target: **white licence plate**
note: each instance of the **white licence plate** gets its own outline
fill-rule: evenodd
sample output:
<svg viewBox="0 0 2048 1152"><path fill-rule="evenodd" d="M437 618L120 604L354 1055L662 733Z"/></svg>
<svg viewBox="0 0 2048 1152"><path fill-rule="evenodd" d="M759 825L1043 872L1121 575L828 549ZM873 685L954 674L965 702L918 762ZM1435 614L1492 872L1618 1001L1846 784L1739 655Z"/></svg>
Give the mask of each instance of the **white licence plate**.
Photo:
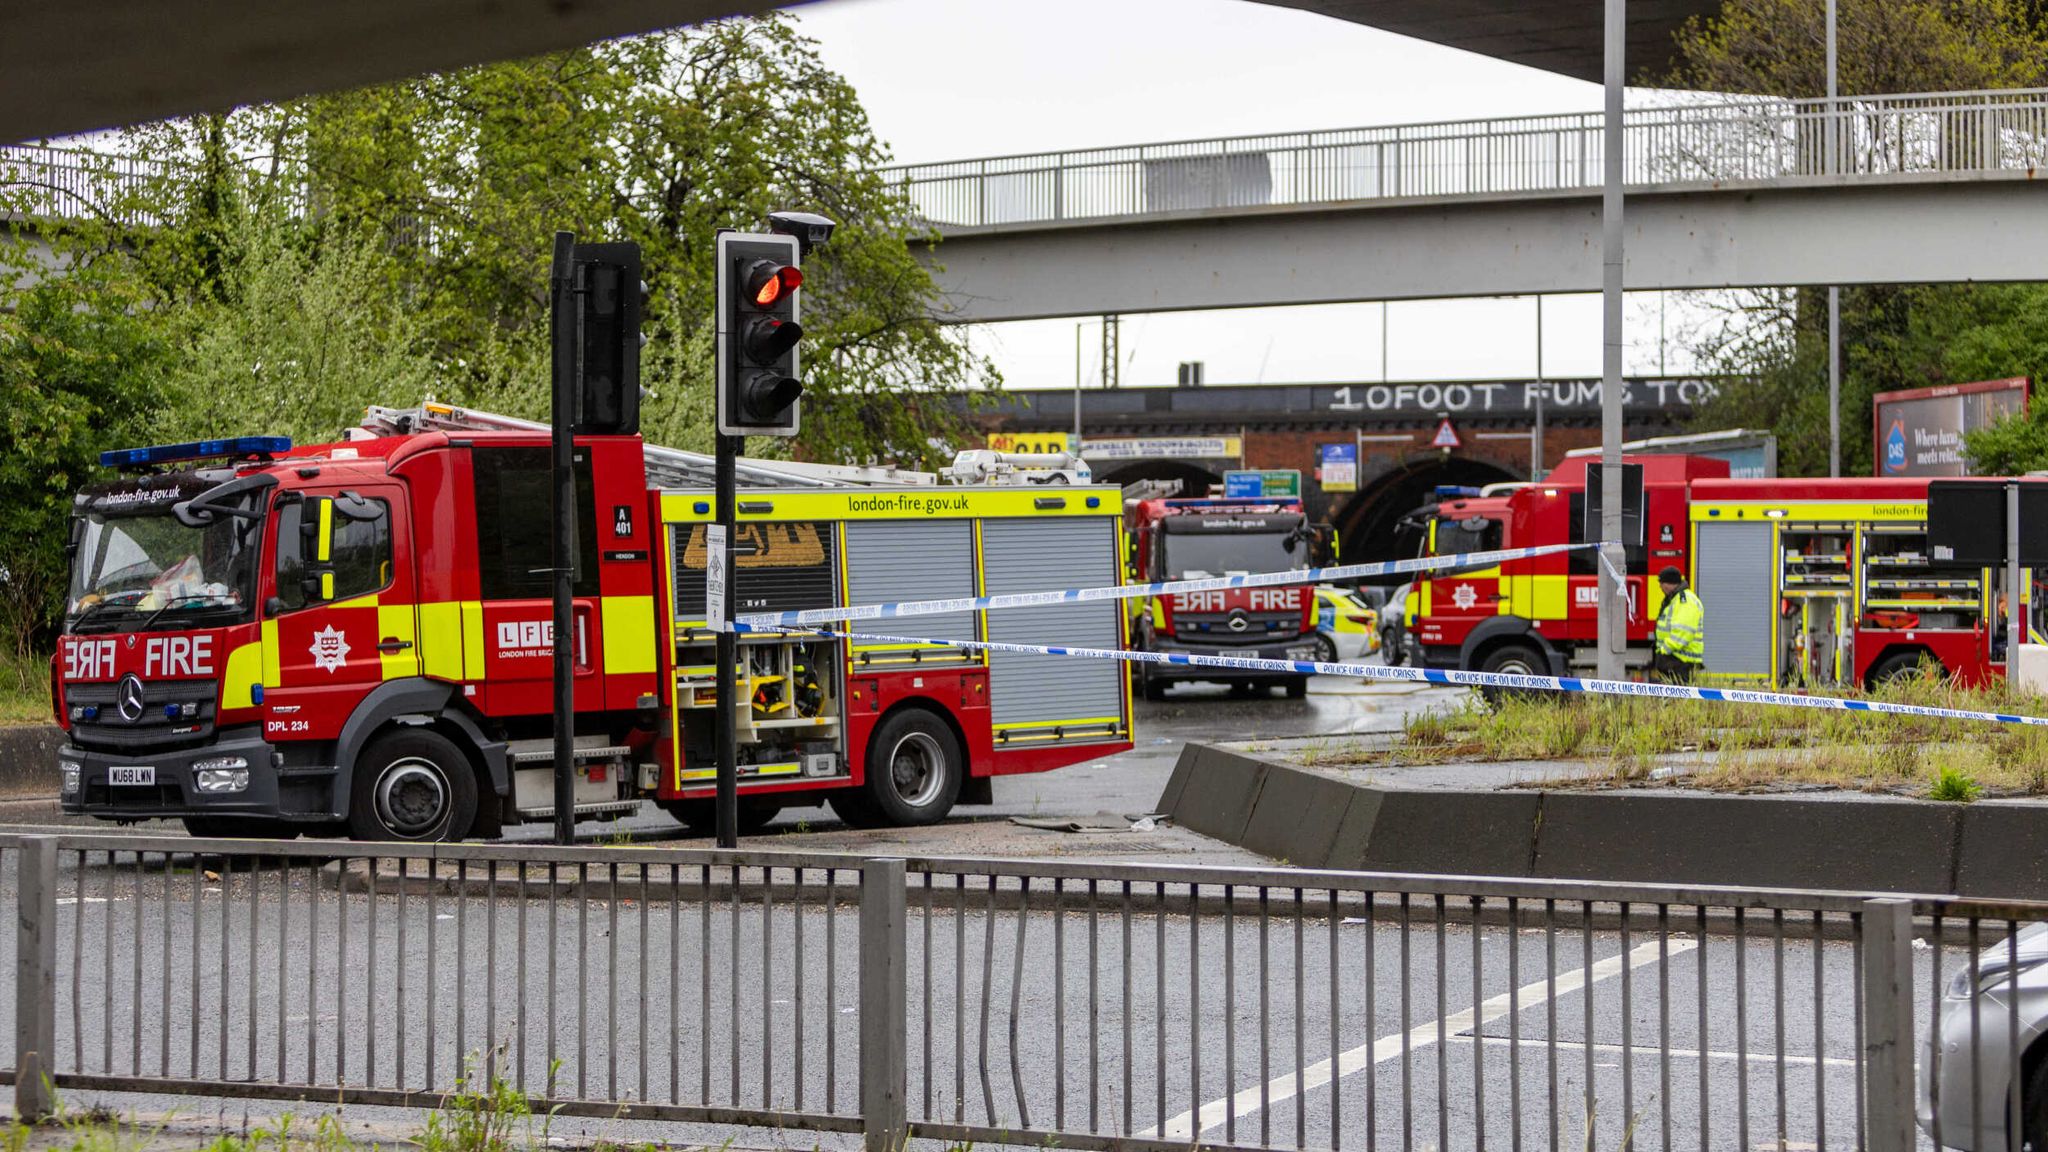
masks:
<svg viewBox="0 0 2048 1152"><path fill-rule="evenodd" d="M109 768L109 784L119 786L154 786L154 766L114 766Z"/></svg>
<svg viewBox="0 0 2048 1152"><path fill-rule="evenodd" d="M1231 657L1256 658L1261 657L1261 650L1257 648L1226 649L1224 655Z"/></svg>

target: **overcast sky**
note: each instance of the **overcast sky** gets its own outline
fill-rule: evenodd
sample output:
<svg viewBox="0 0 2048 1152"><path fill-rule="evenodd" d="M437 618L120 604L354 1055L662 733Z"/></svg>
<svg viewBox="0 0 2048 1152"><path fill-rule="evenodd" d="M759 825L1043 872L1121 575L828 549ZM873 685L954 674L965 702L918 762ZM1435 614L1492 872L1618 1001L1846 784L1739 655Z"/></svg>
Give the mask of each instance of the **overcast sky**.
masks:
<svg viewBox="0 0 2048 1152"><path fill-rule="evenodd" d="M1599 110L1597 85L1305 12L1238 0L821 0L797 11L828 63L854 84L878 134L903 163L1214 136ZM1380 304L1124 316L1121 333L1124 385L1171 385L1180 360L1204 361L1208 383L1365 381L1383 378ZM1396 302L1386 318L1385 367L1392 379L1471 379L1535 374L1535 303L1520 299ZM1077 321L1053 320L983 326L972 333L976 347L993 357L1011 388L1073 386ZM1544 303L1544 370L1549 376L1599 375L1598 297L1552 296ZM1628 371L1658 370L1660 299L1649 293L1630 300ZM1086 320L1081 333L1084 379L1099 381L1099 325ZM1313 317L1312 331L1348 331L1345 341L1290 339ZM1669 338L1689 323L1674 298L1664 320ZM1672 373L1690 369L1680 349L1667 347L1663 364Z"/></svg>

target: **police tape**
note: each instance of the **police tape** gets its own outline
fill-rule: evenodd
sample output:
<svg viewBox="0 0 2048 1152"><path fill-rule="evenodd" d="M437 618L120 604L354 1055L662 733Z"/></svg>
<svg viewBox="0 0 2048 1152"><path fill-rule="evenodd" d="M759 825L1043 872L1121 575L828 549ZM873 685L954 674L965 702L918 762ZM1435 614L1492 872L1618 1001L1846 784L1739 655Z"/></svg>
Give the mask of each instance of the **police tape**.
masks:
<svg viewBox="0 0 2048 1152"><path fill-rule="evenodd" d="M1353 676L1373 680L1424 683L1446 686L1708 701L1922 717L2048 727L2048 717L2043 717L1733 688L1713 688L1657 683L1388 666L1357 663L1333 663L1117 649L910 637L818 629L806 629L823 637L871 642L939 646L991 652L1098 659L1172 666L1202 667L1251 672Z"/></svg>
<svg viewBox="0 0 2048 1152"><path fill-rule="evenodd" d="M827 623L1125 599L1225 590L1273 587L1383 576L1491 567L1505 562L1598 547L1593 543L1548 545L1286 571L1201 578L1139 585L1126 584L986 596L896 602L834 608L736 615L734 623L755 631L784 627L806 627Z"/></svg>

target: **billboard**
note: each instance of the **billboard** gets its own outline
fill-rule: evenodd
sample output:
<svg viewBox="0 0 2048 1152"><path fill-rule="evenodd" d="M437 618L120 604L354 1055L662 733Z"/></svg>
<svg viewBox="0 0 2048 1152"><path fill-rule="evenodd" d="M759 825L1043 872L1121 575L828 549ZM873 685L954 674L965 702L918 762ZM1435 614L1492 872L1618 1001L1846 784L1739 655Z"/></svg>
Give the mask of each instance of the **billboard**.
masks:
<svg viewBox="0 0 2048 1152"><path fill-rule="evenodd" d="M2029 379L2016 378L1880 393L1873 398L1874 475L1881 477L1964 476L1972 474L1963 452L1964 435L2026 409Z"/></svg>

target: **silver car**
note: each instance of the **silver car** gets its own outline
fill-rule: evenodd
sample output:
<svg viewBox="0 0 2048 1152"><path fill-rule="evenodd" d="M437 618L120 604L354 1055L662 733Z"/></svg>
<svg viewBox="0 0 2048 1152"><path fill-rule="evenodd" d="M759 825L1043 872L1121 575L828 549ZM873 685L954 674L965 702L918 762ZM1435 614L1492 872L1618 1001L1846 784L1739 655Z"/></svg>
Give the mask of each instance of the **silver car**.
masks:
<svg viewBox="0 0 2048 1152"><path fill-rule="evenodd" d="M2007 1152L2012 1092L2019 1092L2021 1148L2048 1151L2048 1044L2036 1044L2048 1029L2048 923L2032 923L2019 931L2015 950L2004 939L1979 953L1974 983L1967 961L1948 980L1935 1029L1921 1055L1918 1121L1923 1130L1937 1137L1940 1146L1980 1152ZM1976 1066L1981 1083L1973 1094L1971 1048L1973 1003L1978 1040ZM2018 1044L2012 1045L2013 998L2017 995ZM2015 1046L2021 1057L2017 1075L2010 1058ZM2017 980L2012 969L2016 951Z"/></svg>

